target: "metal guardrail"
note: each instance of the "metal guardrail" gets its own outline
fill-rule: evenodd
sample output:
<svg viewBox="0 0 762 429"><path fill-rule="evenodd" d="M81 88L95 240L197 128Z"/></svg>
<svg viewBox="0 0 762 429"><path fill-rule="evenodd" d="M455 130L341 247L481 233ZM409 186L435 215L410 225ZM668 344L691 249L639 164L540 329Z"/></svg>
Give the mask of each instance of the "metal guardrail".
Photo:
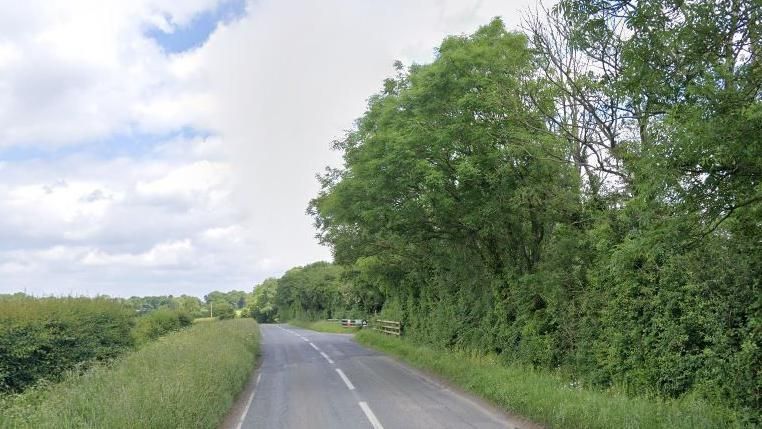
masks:
<svg viewBox="0 0 762 429"><path fill-rule="evenodd" d="M401 336L401 324L399 321L383 320L376 320L373 326L373 329L386 334L390 335Z"/></svg>

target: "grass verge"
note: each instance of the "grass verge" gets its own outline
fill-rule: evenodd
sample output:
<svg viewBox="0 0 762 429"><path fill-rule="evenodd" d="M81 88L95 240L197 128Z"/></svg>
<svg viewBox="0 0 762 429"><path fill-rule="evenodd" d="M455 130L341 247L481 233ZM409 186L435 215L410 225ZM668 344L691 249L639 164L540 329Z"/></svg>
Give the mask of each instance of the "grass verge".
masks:
<svg viewBox="0 0 762 429"><path fill-rule="evenodd" d="M293 326L325 333L354 333L360 330L357 328L348 328L342 327L339 323L326 321L327 320L315 321L310 321L292 320L287 323Z"/></svg>
<svg viewBox="0 0 762 429"><path fill-rule="evenodd" d="M6 398L0 405L0 428L71 428L92 427L115 428L215 428L226 414L254 368L259 348L259 330L253 318L209 323L197 324L183 331L160 338L106 366L97 367L80 376L71 375L62 382L51 386L34 388L23 394Z"/></svg>
<svg viewBox="0 0 762 429"><path fill-rule="evenodd" d="M355 337L359 343L395 356L419 368L438 374L465 389L492 402L508 411L552 428L731 428L742 427L736 415L727 409L715 407L695 398L686 398L675 400L629 397L619 393L575 388L558 376L551 373L522 367L503 364L491 356L476 356L460 352L444 352L371 331L361 331Z"/></svg>

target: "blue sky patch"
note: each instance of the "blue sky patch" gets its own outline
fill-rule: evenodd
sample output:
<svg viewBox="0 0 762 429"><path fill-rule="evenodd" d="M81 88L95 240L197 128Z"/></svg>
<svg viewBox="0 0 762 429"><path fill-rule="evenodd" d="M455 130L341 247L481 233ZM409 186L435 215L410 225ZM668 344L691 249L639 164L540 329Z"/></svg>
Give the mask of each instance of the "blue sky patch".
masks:
<svg viewBox="0 0 762 429"><path fill-rule="evenodd" d="M185 127L168 133L155 134L135 132L121 133L80 144L66 145L58 147L47 147L43 145L20 145L0 148L0 161L13 162L36 160L48 161L60 159L79 154L85 154L89 157L100 159L111 159L119 157L126 157L136 159L153 156L157 147L173 140L201 138L210 137L209 133L197 130L190 127Z"/></svg>
<svg viewBox="0 0 762 429"><path fill-rule="evenodd" d="M244 15L246 8L246 0L225 0L220 3L216 9L204 11L193 18L191 22L187 25L182 27L176 27L172 33L166 33L157 27L153 27L146 31L145 35L156 41L166 53L179 53L199 47L207 40L220 22L225 23L232 21Z"/></svg>

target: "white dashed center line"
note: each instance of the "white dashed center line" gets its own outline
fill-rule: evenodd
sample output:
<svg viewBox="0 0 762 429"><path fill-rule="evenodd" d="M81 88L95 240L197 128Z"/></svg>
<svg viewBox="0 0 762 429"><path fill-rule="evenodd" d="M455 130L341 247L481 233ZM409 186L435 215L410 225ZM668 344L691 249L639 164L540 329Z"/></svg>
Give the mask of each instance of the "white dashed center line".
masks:
<svg viewBox="0 0 762 429"><path fill-rule="evenodd" d="M375 415L366 402L360 401L358 404L370 422L374 429L384 429L380 422Z"/></svg>
<svg viewBox="0 0 762 429"><path fill-rule="evenodd" d="M384 429L382 425L369 406L364 400L357 403L374 429ZM307 338L291 330L277 326L282 330L296 336L309 343L312 348L319 352L324 359L330 364L334 365L335 363L327 354L322 351L313 343ZM355 390L354 386L343 371L339 368L335 368L336 371L347 387L351 391ZM254 392L252 392L245 410L238 424L237 429L241 429L244 419L247 414L252 401L254 397ZM255 386L259 383L259 378L258 376Z"/></svg>
<svg viewBox="0 0 762 429"><path fill-rule="evenodd" d="M320 354L327 360L329 364L334 364L334 362L328 355L321 351Z"/></svg>
<svg viewBox="0 0 762 429"><path fill-rule="evenodd" d="M355 388L348 378L341 369L337 368L336 369L337 372L344 382L349 390L355 390Z"/></svg>

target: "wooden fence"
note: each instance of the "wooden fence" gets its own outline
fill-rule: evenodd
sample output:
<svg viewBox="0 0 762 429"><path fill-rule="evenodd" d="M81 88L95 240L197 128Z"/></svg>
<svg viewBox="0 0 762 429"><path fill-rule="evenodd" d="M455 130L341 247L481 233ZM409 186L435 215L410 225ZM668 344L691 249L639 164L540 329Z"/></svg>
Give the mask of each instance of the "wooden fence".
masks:
<svg viewBox="0 0 762 429"><path fill-rule="evenodd" d="M373 329L386 334L390 335L401 336L401 324L399 321L383 320L376 320L373 325Z"/></svg>
<svg viewBox="0 0 762 429"><path fill-rule="evenodd" d="M401 336L402 332L401 322L397 321L376 319L370 324L371 329L390 335ZM326 319L330 322L336 323L346 328L367 327L369 324L365 321L360 319Z"/></svg>

